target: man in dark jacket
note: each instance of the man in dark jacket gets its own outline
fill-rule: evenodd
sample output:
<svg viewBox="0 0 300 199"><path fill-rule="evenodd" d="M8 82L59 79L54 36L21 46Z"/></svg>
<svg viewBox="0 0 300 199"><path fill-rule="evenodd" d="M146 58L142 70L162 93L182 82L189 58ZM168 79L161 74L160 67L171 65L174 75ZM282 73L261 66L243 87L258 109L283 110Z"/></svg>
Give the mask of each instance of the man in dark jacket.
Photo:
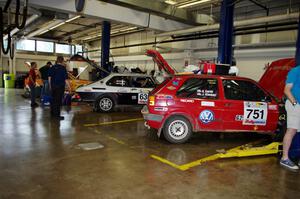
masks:
<svg viewBox="0 0 300 199"><path fill-rule="evenodd" d="M51 108L51 116L56 119L62 120L65 118L64 117L60 115L61 106L62 104L62 99L64 94L65 88L66 83L70 91L70 86L68 81L67 80L68 76L67 71L65 65L63 56L58 56L56 62L56 64L52 66L49 70L48 79L52 97Z"/></svg>
<svg viewBox="0 0 300 199"><path fill-rule="evenodd" d="M49 95L49 87L48 78L49 70L52 64L49 60L47 63L47 64L39 69L41 76L41 77L43 81L43 86L42 90L41 97L45 95Z"/></svg>

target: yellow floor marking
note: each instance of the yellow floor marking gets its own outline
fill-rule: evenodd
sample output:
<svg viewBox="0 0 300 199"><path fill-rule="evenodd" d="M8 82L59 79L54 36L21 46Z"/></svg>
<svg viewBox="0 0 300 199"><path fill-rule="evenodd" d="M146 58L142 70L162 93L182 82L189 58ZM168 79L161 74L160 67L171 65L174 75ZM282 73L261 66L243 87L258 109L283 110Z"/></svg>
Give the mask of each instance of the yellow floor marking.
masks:
<svg viewBox="0 0 300 199"><path fill-rule="evenodd" d="M115 121L109 122L105 122L94 124L86 124L83 126L87 127L96 126L108 125L115 124L123 123L132 122L145 120L142 118L133 118L135 119L130 119Z"/></svg>
<svg viewBox="0 0 300 199"><path fill-rule="evenodd" d="M181 167L181 166L171 162L170 161L155 155L151 155L152 158L157 160L170 166L177 169L182 170L180 167Z"/></svg>
<svg viewBox="0 0 300 199"><path fill-rule="evenodd" d="M232 153L236 157L240 157L253 156L253 154L259 155L275 154L279 152L278 148L276 149L280 144L281 143L274 142L264 147L264 152L262 153L255 151L261 147L249 149L249 152L243 152L239 154L240 149L243 147L247 146L247 144L232 148L232 149L227 150L225 154L219 153L206 157L200 159L186 164L180 165L178 165L168 160L155 155L151 155L152 158L157 160L174 168L184 171L196 166L198 166L206 162L211 161L222 158L233 157Z"/></svg>
<svg viewBox="0 0 300 199"><path fill-rule="evenodd" d="M107 138L116 142L123 145L128 145L126 143L114 137L106 135Z"/></svg>

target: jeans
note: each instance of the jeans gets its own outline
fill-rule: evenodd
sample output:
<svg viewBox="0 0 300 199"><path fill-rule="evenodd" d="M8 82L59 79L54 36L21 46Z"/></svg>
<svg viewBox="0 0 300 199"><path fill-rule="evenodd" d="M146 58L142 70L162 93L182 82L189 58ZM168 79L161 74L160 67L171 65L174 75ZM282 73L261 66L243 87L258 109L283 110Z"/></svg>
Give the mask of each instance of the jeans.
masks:
<svg viewBox="0 0 300 199"><path fill-rule="evenodd" d="M35 86L30 86L30 90L31 100L31 105L35 105L36 103L35 99L36 97L36 93Z"/></svg>
<svg viewBox="0 0 300 199"><path fill-rule="evenodd" d="M43 80L43 85L41 93L41 97L45 95L48 96L49 96L49 84L48 80Z"/></svg>

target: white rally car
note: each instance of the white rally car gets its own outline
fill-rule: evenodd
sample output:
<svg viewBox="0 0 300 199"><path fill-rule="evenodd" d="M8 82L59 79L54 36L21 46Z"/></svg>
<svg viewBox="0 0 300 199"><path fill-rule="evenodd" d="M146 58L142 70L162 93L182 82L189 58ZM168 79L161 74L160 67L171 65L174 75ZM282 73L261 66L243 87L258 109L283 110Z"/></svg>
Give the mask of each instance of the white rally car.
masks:
<svg viewBox="0 0 300 199"><path fill-rule="evenodd" d="M123 74L113 73L108 76L96 82L77 88L76 91L77 95L79 95L80 101L89 102L94 103L94 110L101 112L108 112L112 111L115 105L143 105L147 103L148 98L148 94L155 86L156 82L151 76L143 74L132 74L134 73L127 74Z"/></svg>

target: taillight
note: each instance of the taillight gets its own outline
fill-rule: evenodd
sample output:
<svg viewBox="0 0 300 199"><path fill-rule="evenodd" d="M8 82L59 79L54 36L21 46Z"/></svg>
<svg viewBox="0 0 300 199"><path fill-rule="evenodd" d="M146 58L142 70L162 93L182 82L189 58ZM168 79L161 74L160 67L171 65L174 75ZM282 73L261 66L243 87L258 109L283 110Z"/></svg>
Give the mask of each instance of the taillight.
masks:
<svg viewBox="0 0 300 199"><path fill-rule="evenodd" d="M155 104L155 96L149 96L149 104L150 106L154 106Z"/></svg>

